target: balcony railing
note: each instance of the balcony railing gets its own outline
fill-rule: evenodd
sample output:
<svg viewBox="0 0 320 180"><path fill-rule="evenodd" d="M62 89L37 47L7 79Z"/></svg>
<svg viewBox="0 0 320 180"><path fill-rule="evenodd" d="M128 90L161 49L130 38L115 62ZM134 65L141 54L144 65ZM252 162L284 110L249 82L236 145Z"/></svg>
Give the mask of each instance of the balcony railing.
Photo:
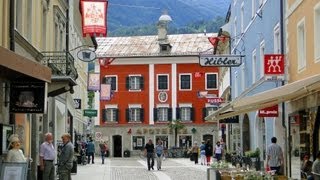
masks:
<svg viewBox="0 0 320 180"><path fill-rule="evenodd" d="M43 64L51 68L52 70L52 80L57 79L65 77L69 78L69 77L75 82L78 77L78 75L77 71L75 67L74 61L74 57L68 52L56 51L52 51L54 52L42 52L43 56L42 60L42 64Z"/></svg>

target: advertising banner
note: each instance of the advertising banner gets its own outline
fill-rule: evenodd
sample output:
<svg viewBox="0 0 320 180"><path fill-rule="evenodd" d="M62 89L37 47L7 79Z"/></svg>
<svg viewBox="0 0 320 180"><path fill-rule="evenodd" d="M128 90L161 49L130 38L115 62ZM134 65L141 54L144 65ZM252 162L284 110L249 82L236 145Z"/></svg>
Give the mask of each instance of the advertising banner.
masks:
<svg viewBox="0 0 320 180"><path fill-rule="evenodd" d="M107 11L108 1L104 0L81 0L82 24L83 34L84 38L88 33L91 37L95 35L99 36L101 35L104 37L108 36L107 35Z"/></svg>
<svg viewBox="0 0 320 180"><path fill-rule="evenodd" d="M100 74L98 73L88 73L88 88L86 88L90 91L96 91L100 90Z"/></svg>
<svg viewBox="0 0 320 180"><path fill-rule="evenodd" d="M101 84L100 96L100 100L110 100L111 98L111 84Z"/></svg>
<svg viewBox="0 0 320 180"><path fill-rule="evenodd" d="M12 82L10 88L10 113L44 113L45 91L45 83L43 82Z"/></svg>

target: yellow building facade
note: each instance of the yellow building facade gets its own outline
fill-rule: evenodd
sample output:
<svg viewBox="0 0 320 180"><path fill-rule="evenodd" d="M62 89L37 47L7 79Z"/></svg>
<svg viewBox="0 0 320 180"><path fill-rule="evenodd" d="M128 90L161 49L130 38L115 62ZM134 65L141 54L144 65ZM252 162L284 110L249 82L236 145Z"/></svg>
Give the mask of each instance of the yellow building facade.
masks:
<svg viewBox="0 0 320 180"><path fill-rule="evenodd" d="M85 134L88 120L83 115L82 110L87 107L87 63L80 61L77 57L78 47L83 45L92 46L94 41L91 37L82 38L81 17L79 9L79 0L68 1L62 0L0 0L0 86L4 93L0 93L0 124L7 125L14 128L14 133L18 133L23 144L25 155L33 158L32 169L32 176L35 177L39 157L38 148L30 148L39 146L39 142L43 141L42 135L47 132L53 132L55 139L55 143L59 143L60 138L62 133L70 133L73 137L80 134ZM12 82L17 81L16 77L45 82L46 87L45 102L45 110L43 114L33 114L23 113L15 114L9 112L10 97L8 88ZM76 109L74 99L81 99L81 109ZM69 44L67 40L67 27L69 31ZM0 160L5 156L5 152L0 154ZM67 22L67 13L69 10L69 18ZM13 28L10 28L10 21Z"/></svg>
<svg viewBox="0 0 320 180"><path fill-rule="evenodd" d="M289 168L289 174L293 177L300 178L300 173L294 174L300 170L295 168L294 164L300 164L300 158L307 154L311 154L311 160L314 160L316 154L320 149L320 92L320 22L320 0L287 0L286 15L285 14L286 38L286 61L288 76L288 84L294 83L298 85L300 84L298 91L304 91L303 95L291 100L287 103L289 146L289 158L291 161Z"/></svg>

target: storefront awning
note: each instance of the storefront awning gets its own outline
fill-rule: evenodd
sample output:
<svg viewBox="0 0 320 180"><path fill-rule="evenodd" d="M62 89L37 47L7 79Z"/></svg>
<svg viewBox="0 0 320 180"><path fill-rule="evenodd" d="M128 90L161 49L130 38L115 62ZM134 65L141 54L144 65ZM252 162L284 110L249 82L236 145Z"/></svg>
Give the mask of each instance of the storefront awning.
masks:
<svg viewBox="0 0 320 180"><path fill-rule="evenodd" d="M318 74L289 84L253 95L254 96L249 96L238 99L231 102L226 105L220 109L206 117L206 120L211 121L215 121L248 112L268 107L287 101L292 100L306 96L320 90L320 74Z"/></svg>
<svg viewBox="0 0 320 180"><path fill-rule="evenodd" d="M22 56L19 55L5 48L0 46L0 68L2 69L6 68L12 71L26 75L43 81L50 82L51 82L51 69L47 67Z"/></svg>

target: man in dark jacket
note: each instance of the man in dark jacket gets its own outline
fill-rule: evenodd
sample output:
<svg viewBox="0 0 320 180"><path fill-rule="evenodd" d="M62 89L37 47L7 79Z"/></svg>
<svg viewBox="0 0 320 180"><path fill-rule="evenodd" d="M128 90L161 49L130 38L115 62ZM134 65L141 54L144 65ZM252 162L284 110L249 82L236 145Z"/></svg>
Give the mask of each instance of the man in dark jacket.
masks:
<svg viewBox="0 0 320 180"><path fill-rule="evenodd" d="M213 154L213 148L211 144L209 138L206 142L205 147L205 153L207 161L207 166L210 166L211 158L211 157Z"/></svg>
<svg viewBox="0 0 320 180"><path fill-rule="evenodd" d="M66 134L68 133L62 135L63 147L62 145L61 151L59 154L58 168L59 176L59 180L71 180L71 170L73 166L74 151L74 147L70 140L71 140L71 138L70 134Z"/></svg>
<svg viewBox="0 0 320 180"><path fill-rule="evenodd" d="M86 146L86 151L88 158L88 164L90 164L90 161L92 157L92 164L94 164L94 160L95 146L93 141L91 137L90 138L90 139Z"/></svg>
<svg viewBox="0 0 320 180"><path fill-rule="evenodd" d="M145 154L147 157L147 162L149 172L151 167L152 171L154 169L153 165L154 167L154 157L155 149L154 144L153 144L151 139L149 139L149 141L145 146ZM151 159L151 164L150 162Z"/></svg>

